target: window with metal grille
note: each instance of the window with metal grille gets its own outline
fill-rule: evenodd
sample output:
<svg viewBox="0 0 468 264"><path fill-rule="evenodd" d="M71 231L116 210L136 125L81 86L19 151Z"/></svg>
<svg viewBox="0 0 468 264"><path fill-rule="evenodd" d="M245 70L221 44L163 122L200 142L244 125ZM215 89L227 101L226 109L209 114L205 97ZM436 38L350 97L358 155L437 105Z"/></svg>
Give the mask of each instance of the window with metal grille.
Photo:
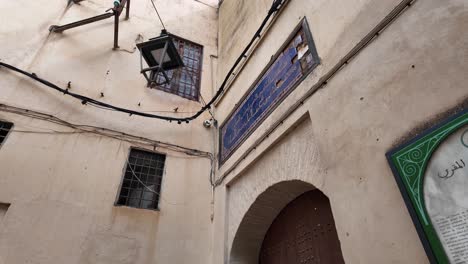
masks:
<svg viewBox="0 0 468 264"><path fill-rule="evenodd" d="M9 122L0 121L0 144L1 146L3 142L11 129L13 125L13 123Z"/></svg>
<svg viewBox="0 0 468 264"><path fill-rule="evenodd" d="M162 154L154 153L135 149L131 149L127 163L125 172L118 199L116 204L119 205L147 209L158 209L158 205L161 187L161 183L166 156Z"/></svg>
<svg viewBox="0 0 468 264"><path fill-rule="evenodd" d="M200 84L201 80L201 72L202 64L203 48L202 46L192 42L173 35L171 35L185 66L174 70L166 71L167 76L170 80L169 84L160 85L155 88L181 96L188 99L198 101L199 97ZM161 83L166 80L161 75L157 77L157 82Z"/></svg>

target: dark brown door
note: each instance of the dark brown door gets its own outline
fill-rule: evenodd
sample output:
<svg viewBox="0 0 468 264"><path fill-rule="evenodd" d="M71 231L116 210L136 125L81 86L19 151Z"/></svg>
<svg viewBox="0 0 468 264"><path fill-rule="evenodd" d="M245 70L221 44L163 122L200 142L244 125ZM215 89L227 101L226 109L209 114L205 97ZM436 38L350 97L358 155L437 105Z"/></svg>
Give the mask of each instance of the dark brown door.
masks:
<svg viewBox="0 0 468 264"><path fill-rule="evenodd" d="M340 264L344 262L339 242L329 201L323 193L318 190L313 190L303 194L287 205L273 222L268 231L263 242L259 260L260 264Z"/></svg>

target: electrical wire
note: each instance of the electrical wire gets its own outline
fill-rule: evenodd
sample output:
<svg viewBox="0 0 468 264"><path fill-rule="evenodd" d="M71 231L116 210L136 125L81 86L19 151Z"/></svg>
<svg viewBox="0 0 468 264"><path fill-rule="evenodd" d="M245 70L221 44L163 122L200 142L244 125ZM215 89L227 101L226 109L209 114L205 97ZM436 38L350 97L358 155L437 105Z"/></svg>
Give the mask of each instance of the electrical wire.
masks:
<svg viewBox="0 0 468 264"><path fill-rule="evenodd" d="M145 110L141 112L152 113L166 113L183 114L192 114L197 112L195 111L177 111L171 110L173 111L167 110Z"/></svg>
<svg viewBox="0 0 468 264"><path fill-rule="evenodd" d="M99 106L109 110L113 110L126 113L130 115L136 115L145 117L161 119L169 121L177 121L182 119L178 118L157 115L141 112L136 111L115 106L93 99L89 97L74 93L66 89L61 88L54 84L48 81L37 76L37 74L27 72L6 63L0 62L0 66L3 66L13 71L20 73L29 77L55 90L79 100L85 105L88 104L94 106Z"/></svg>
<svg viewBox="0 0 468 264"><path fill-rule="evenodd" d="M210 160L210 168L209 181L212 187L216 187L215 184L214 173L216 160L215 155L209 152L199 150L185 147L171 143L163 142L118 131L102 127L99 127L91 125L75 124L64 120L52 115L36 111L13 106L0 103L0 111L6 112L40 120L56 124L74 129L75 131L42 131L20 130L12 130L13 132L24 133L47 134L81 134L88 133L106 137L121 141L127 142L133 144L142 145L154 148L152 149L160 148L176 152L195 157L205 158Z"/></svg>
<svg viewBox="0 0 468 264"><path fill-rule="evenodd" d="M220 185L239 164L267 138L295 111L309 98L317 91L326 85L336 74L342 70L371 43L376 40L379 35L385 30L406 10L414 4L418 0L403 0L386 16L369 32L331 68L328 72L324 73L320 79L300 98L284 113L275 121L273 125L268 128L263 134L259 136L257 140L251 144L229 168L225 170L223 174L216 181L214 185L216 186Z"/></svg>
<svg viewBox="0 0 468 264"><path fill-rule="evenodd" d="M171 143L163 142L118 131L106 128L89 125L76 124L68 122L52 115L43 113L37 111L11 106L4 104L0 104L0 111L7 112L24 116L49 122L68 127L83 133L97 134L103 136L115 138L123 141L155 147L162 148L186 154L192 156L197 156L212 159L214 155L211 153L195 149L185 147ZM52 133L54 132L59 133L67 133L67 131L49 131ZM31 133L35 131L24 131L24 133Z"/></svg>
<svg viewBox="0 0 468 264"><path fill-rule="evenodd" d="M165 26L158 11L154 2L154 0L151 0L151 2L158 17L161 23L164 30L166 30Z"/></svg>
<svg viewBox="0 0 468 264"><path fill-rule="evenodd" d="M115 50L124 52L132 54L135 53L137 48L135 47L132 48L132 50L124 49L126 48L119 48L121 47L115 49Z"/></svg>
<svg viewBox="0 0 468 264"><path fill-rule="evenodd" d="M188 75L192 83L192 85L195 85L196 83L193 77L193 72L189 71L186 66L182 67L182 70L185 70L186 75ZM199 95L201 102L203 106L206 106L206 102L202 95L200 91L199 90ZM215 119L214 114L211 109L208 109L209 114L211 115L212 119Z"/></svg>
<svg viewBox="0 0 468 264"><path fill-rule="evenodd" d="M64 89L46 80L39 77L34 73L27 72L4 62L0 62L0 65L29 77L55 90L80 100L84 105L88 104L94 106L99 106L109 110L113 110L129 114L130 115L135 115L150 118L165 120L170 122L175 121L180 124L184 122L187 123L197 118L206 111L209 110L214 103L223 93L226 85L241 61L247 57L246 54L250 50L256 39L261 37L261 33L273 14L280 10L284 6L283 3L289 0L275 0L263 21L257 31L229 71L220 87L211 100L207 103L196 113L190 116L183 117L165 116L146 113L123 108L109 104L78 94L69 91L69 89ZM151 0L154 7L155 7L153 0Z"/></svg>
<svg viewBox="0 0 468 264"><path fill-rule="evenodd" d="M160 195L160 193L152 189L143 182L136 174L133 168L132 169L132 165L128 159L127 158L127 163L134 178L136 178L139 183L144 187L151 192L155 194L159 197Z"/></svg>
<svg viewBox="0 0 468 264"><path fill-rule="evenodd" d="M22 133L29 134L82 134L87 132L77 131L42 131L24 130L10 130L10 132Z"/></svg>
<svg viewBox="0 0 468 264"><path fill-rule="evenodd" d="M160 193L152 189L143 182L136 174L136 173L132 167L132 165L127 157L127 161L128 167L129 167L133 177L144 187L152 193L156 194L158 198L159 198L165 202L166 203L172 205L184 205L182 204L172 203L163 198Z"/></svg>
<svg viewBox="0 0 468 264"><path fill-rule="evenodd" d="M194 1L202 4L215 9L218 9L218 7L214 6L211 5L206 3L199 0L194 0Z"/></svg>

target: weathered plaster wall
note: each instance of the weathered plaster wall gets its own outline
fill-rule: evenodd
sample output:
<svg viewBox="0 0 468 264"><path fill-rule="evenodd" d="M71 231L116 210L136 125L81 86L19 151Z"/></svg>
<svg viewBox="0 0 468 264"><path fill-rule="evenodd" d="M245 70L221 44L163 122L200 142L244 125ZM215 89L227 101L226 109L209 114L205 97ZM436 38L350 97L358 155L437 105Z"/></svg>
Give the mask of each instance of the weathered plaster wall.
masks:
<svg viewBox="0 0 468 264"><path fill-rule="evenodd" d="M123 174L126 158L132 144L94 135L84 134L24 133L18 130L39 131L72 131L67 128L17 115L0 112L0 119L15 122L15 127L0 150L0 202L11 204L0 226L0 263L209 263L211 252L211 187L209 183L210 161L162 149L156 150L167 155L159 212L113 206ZM112 5L112 1L88 0L66 7L67 0L41 1L7 1L1 5L0 32L0 60L30 71L63 87L71 80L73 91L112 104L141 111L171 111L178 106L180 112L193 112L200 108L200 103L146 87L145 79L139 73L139 52L113 51L113 18L67 31L62 34L49 34L48 27L53 24L62 24L100 14ZM183 125L122 114L81 105L79 101L55 92L39 84L4 69L0 69L0 103L36 110L55 115L70 122L104 127L153 139L212 152L212 131L205 129L201 122L210 116L206 115L188 125ZM203 97L210 98L212 91L212 69L209 56L217 53L217 10L199 2L191 0L156 1L169 32L204 45L204 52L201 90ZM120 30L120 48L132 51L139 33L146 39L159 35L161 27L149 0L132 0L131 17L127 22L121 17ZM203 1L212 5L217 1Z"/></svg>
<svg viewBox="0 0 468 264"><path fill-rule="evenodd" d="M230 263L255 263L259 256L251 253L257 253L261 246L261 242L267 230L264 226L269 227L277 213L297 196L321 184L326 176L322 169L320 158L317 147L316 138L312 135L310 118L306 117L305 121L270 150L239 178L230 184L228 191L228 239L228 248L238 247L250 242L252 247L256 246L256 251L249 252L248 257L239 254L238 248L231 250ZM288 181L293 179L306 183L314 183L309 186L298 184L288 186L284 188L276 188L277 191L269 195L265 192L268 188L284 181ZM250 223L241 227L241 222L248 221L246 211L251 211L249 215L257 214L256 219L262 221L254 224ZM262 199L265 208L251 209L253 202L258 203L259 196L265 194L269 196ZM259 217L264 210L273 212L272 217ZM242 228L244 233L251 235L248 239L239 233ZM261 233L256 235L256 231Z"/></svg>
<svg viewBox="0 0 468 264"><path fill-rule="evenodd" d="M216 229L215 239L225 243L215 251L215 261L227 263L233 241L242 219L256 199L271 186L279 182L300 179L320 189L329 197L346 263L427 263L427 258L385 158L385 153L397 142L414 128L453 107L468 97L467 82L468 35L464 29L468 21L468 6L466 1L454 0L441 2L435 0L417 1L329 82L309 99L251 153L236 164L246 150L286 111L399 3L399 1L297 1L290 2L257 49L234 84L217 107L217 113L221 124L301 18L307 17L322 63L263 123L218 171L218 177L228 173L224 182L226 186L217 190L216 201L225 205L216 205L215 223ZM225 0L220 9L220 38L236 30L229 26L240 24L247 28L258 27L257 18L239 17L230 10L236 1ZM220 65L231 64L236 55L223 53L226 40L220 39ZM245 46L246 40L235 41L231 39L229 46ZM235 263L255 263L253 257ZM260 4L248 2L255 10Z"/></svg>
<svg viewBox="0 0 468 264"><path fill-rule="evenodd" d="M391 146L414 128L457 104L467 96L466 80L468 6L465 0L419 0L320 91L316 93L238 165L234 165L241 155L327 71L389 12L399 1L322 1L291 0L216 109L219 122L223 121L304 15L308 19L322 63L275 111L219 170L217 175L222 176L231 168L224 185L216 189L215 222L211 225L211 189L208 182L209 162L169 151L164 178L160 212L113 207L130 144L86 134L62 135L12 132L0 150L0 202L12 203L0 226L0 263L204 263L222 263L227 261L238 228L258 197L279 182L300 179L322 190L330 199L346 263L427 263L426 258L384 156ZM160 91L147 89L139 70L139 53L112 51L113 21L109 20L59 34L48 35L49 24L61 24L101 13L109 7L110 1L86 1L66 9L66 1L19 1L2 2L0 24L1 60L27 69L64 87L71 80L73 91L99 99L102 91L106 102L143 111L170 111L177 106L180 111L196 111L201 105ZM206 99L212 96L212 65L219 65L218 80L222 79L266 13L271 0L259 1L224 0L219 13L219 35L216 10L197 1L159 1L159 7L168 28L173 33L204 45L202 93ZM0 102L50 113L72 122L101 126L208 151L213 147L213 135L201 125L207 114L194 123L182 126L91 108L0 68ZM159 34L160 28L149 1L133 0L131 20L121 22L120 47L131 50L139 33L146 39ZM65 128L11 114L0 113L0 118L15 122L15 130L61 130ZM219 61L212 64L210 56L219 53Z"/></svg>

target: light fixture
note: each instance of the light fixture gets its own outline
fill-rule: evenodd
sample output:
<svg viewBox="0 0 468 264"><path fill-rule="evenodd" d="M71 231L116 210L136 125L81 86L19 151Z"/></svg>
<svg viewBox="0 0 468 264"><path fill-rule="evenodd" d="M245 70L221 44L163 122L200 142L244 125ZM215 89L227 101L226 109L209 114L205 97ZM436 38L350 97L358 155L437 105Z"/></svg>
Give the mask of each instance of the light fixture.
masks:
<svg viewBox="0 0 468 264"><path fill-rule="evenodd" d="M168 34L166 30L162 30L161 35L158 37L150 39L149 41L137 44L137 46L141 54L140 58L141 72L148 81L148 87L153 87L156 85L161 85L171 82L165 71L176 69L185 66L180 56L176 47L173 42L172 37ZM157 82L157 77L162 76L165 80L162 82ZM143 68L143 58L149 67Z"/></svg>
<svg viewBox="0 0 468 264"><path fill-rule="evenodd" d="M149 88L158 85L162 85L170 82L170 80L166 73L166 71L175 69L184 66L183 62L173 41L171 36L167 32L155 6L153 4L164 29L162 31L160 36L149 40L149 41L137 44L137 46L140 51L141 72L147 80ZM113 0L114 7L107 10L104 14L63 25L52 25L49 29L50 32L60 33L67 30L85 25L109 18L114 16L114 50L119 49L118 41L119 31L119 17L125 7L126 7L126 15L125 19L129 19L130 3L131 0ZM147 69L143 67L143 57L148 65ZM72 0L76 3L83 1L84 0ZM158 82L158 77L162 77L163 81Z"/></svg>
<svg viewBox="0 0 468 264"><path fill-rule="evenodd" d="M53 25L49 27L49 31L56 33L61 33L67 30L85 25L106 19L114 16L114 50L119 49L118 41L119 31L119 19L122 12L126 6L126 11L125 20L129 20L130 10L130 0L114 0L113 3L114 7L109 9L103 14L63 25ZM78 3L84 0L71 0L75 3Z"/></svg>

